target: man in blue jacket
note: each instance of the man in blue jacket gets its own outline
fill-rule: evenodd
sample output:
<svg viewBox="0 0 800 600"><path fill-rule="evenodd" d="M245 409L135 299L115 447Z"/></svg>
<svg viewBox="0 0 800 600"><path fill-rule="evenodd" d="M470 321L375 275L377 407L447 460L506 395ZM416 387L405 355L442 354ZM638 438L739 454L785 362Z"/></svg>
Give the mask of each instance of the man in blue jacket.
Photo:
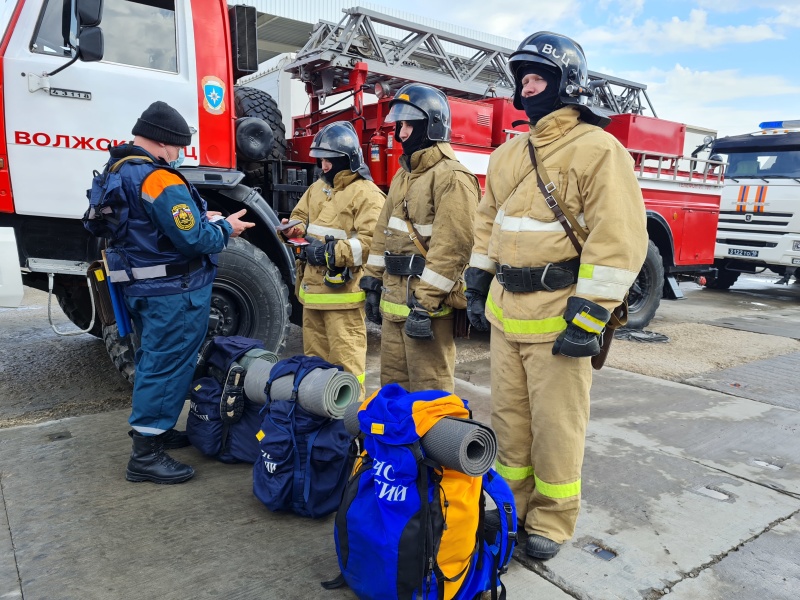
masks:
<svg viewBox="0 0 800 600"><path fill-rule="evenodd" d="M188 446L186 434L174 430L191 382L198 353L207 331L212 285L216 272L217 255L226 245L229 237L236 237L255 223L239 221L246 211L242 210L225 218L219 213L208 211L205 201L177 170L184 158L184 147L191 144L192 132L184 118L165 102L155 102L146 109L133 127L134 142L111 148L108 168L119 172L129 212L126 226L106 251L110 280L122 287L125 302L140 342L135 358L136 368L130 423L133 446L125 477L132 482L149 481L164 484L182 483L194 475L193 468L171 458L164 450Z"/></svg>

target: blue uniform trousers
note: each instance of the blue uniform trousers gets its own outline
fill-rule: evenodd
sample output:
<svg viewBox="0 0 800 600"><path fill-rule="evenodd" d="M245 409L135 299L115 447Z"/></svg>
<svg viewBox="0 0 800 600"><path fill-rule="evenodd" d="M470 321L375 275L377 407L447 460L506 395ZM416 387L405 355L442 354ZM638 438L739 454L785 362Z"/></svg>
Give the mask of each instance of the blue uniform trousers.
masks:
<svg viewBox="0 0 800 600"><path fill-rule="evenodd" d="M207 332L212 284L196 290L177 294L158 296L125 296L125 300L141 344L135 355L136 372L132 403L132 411L129 422L133 429L145 435L158 435L174 427L181 412L192 380L199 350Z"/></svg>

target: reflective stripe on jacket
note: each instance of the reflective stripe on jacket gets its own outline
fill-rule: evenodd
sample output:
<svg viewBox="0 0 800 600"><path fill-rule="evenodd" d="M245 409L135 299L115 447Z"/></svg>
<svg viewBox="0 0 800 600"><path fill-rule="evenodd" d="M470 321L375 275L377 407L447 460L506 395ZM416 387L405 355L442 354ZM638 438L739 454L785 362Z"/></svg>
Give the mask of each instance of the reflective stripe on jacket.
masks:
<svg viewBox="0 0 800 600"><path fill-rule="evenodd" d="M409 255L421 253L410 237L406 218L406 210L415 235L428 250L425 269L420 277L412 277L408 289L414 292L419 303L434 316L443 316L452 312L443 302L456 284L468 261L473 241L472 229L475 210L480 199L480 188L476 177L457 160L450 144L439 142L433 146L414 152L408 164L406 156L401 157L402 169L398 170L390 186L387 201L379 218L364 275L382 279L384 288L381 303L383 317L393 321L404 321L408 314L407 301L407 277L385 273L384 252Z"/></svg>
<svg viewBox="0 0 800 600"><path fill-rule="evenodd" d="M358 287L370 247L377 220L386 197L375 184L350 171L341 171L335 175L333 187L320 179L308 188L291 214L291 218L303 221L307 237L317 238L324 242L326 236L331 236L337 240L335 251L335 267L348 266L353 278L339 288L332 288L324 284L323 278L327 268L299 261L296 285L296 294L301 303L306 307L322 310L353 308L363 305L366 294Z"/></svg>
<svg viewBox="0 0 800 600"><path fill-rule="evenodd" d="M515 137L498 148L491 156L487 174L485 194L477 212L475 227L475 241L469 265L494 273L496 263L516 267L539 267L576 258L577 252L539 190L527 147L528 141L532 142L562 200L588 234L581 256L581 265L577 285L551 292L507 293L495 279L492 283L486 306L487 319L505 332L510 339L523 342L552 342L566 326L563 315L568 297L576 295L613 310L620 303L637 276L645 258L648 241L644 203L629 153L614 137L597 127L580 122L578 110L567 106L543 118L529 133Z"/></svg>

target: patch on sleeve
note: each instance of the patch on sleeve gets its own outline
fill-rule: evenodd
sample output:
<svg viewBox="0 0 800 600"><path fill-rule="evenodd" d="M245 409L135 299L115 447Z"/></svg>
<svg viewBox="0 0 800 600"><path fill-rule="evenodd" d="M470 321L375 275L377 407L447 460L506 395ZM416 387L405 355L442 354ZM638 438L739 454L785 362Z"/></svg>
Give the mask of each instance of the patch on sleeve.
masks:
<svg viewBox="0 0 800 600"><path fill-rule="evenodd" d="M195 225L195 219L188 204L181 203L172 207L172 215L177 227L182 230L189 230Z"/></svg>

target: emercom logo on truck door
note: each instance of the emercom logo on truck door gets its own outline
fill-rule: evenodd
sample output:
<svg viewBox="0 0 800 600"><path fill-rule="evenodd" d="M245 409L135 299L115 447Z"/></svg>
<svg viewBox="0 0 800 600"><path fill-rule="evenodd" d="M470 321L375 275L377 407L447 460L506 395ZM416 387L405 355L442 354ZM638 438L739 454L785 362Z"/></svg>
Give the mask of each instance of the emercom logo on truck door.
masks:
<svg viewBox="0 0 800 600"><path fill-rule="evenodd" d="M729 272L752 272L767 268L780 275L791 275L794 269L800 266L800 121L764 122L758 132L721 138L715 141L712 151L727 162L715 251L716 267Z"/></svg>

